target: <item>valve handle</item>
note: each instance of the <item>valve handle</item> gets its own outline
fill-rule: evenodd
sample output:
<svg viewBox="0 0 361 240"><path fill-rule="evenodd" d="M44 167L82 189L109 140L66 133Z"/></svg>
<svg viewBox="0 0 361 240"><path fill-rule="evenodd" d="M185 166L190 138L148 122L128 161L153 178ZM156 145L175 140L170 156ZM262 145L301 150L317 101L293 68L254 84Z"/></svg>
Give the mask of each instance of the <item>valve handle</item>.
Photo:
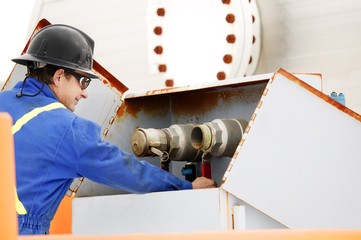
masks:
<svg viewBox="0 0 361 240"><path fill-rule="evenodd" d="M154 147L151 147L150 149L152 153L153 153L158 156L159 156L160 160L163 162L167 162L169 159L169 155L166 151L162 151Z"/></svg>

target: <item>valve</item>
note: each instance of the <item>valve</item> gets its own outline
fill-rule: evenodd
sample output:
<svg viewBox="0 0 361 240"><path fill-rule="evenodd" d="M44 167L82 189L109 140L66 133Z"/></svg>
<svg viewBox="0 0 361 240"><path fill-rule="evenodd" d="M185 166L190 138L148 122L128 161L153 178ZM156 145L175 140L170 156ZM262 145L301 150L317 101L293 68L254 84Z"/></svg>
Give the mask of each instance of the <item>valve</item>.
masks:
<svg viewBox="0 0 361 240"><path fill-rule="evenodd" d="M160 156L162 161L163 156L166 152L168 159L175 161L185 161L192 162L199 161L202 154L201 150L194 149L190 141L191 137L191 133L195 125L191 124L176 124L171 126L168 128L159 129L149 128L148 129L142 128L137 128L134 133L131 140L131 146L133 151L136 156L141 157L149 156L151 157L156 155Z"/></svg>
<svg viewBox="0 0 361 240"><path fill-rule="evenodd" d="M199 161L203 153L207 153L217 157L223 156L232 157L236 148L241 140L244 130L248 124L244 119L216 119L215 120L198 125L192 124L176 124L172 125L168 128L159 129L149 128L137 128L131 139L131 146L134 153L137 157L154 156L159 156L162 161L166 161L169 159L175 161L181 161L194 162Z"/></svg>
<svg viewBox="0 0 361 240"><path fill-rule="evenodd" d="M193 124L176 124L172 125L168 128L159 129L149 128L137 128L131 139L131 146L133 151L136 156L141 157L149 156L150 157L158 156L160 159L160 165L162 169L169 171L169 165L171 160L176 161L187 161L186 165L182 170L182 174L189 180L194 180L196 172L194 162L201 161L202 171L202 176L211 178L211 160L212 156L220 157L221 156L232 157L242 137L244 130L248 124L244 119L216 119L212 121L197 125Z"/></svg>
<svg viewBox="0 0 361 240"><path fill-rule="evenodd" d="M242 137L244 130L248 124L246 120L240 119L214 119L216 120L199 125L195 126L192 131L191 136L191 142L193 147L198 150L201 150L205 153L209 153L213 156L219 157L222 156L232 157Z"/></svg>

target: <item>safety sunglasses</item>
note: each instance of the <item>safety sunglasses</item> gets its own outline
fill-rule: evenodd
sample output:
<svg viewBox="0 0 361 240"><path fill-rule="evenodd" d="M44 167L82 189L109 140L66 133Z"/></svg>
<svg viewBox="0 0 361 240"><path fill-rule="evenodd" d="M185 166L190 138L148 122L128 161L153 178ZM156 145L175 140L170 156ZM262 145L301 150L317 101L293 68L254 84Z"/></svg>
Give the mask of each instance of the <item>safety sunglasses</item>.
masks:
<svg viewBox="0 0 361 240"><path fill-rule="evenodd" d="M82 90L86 89L89 85L91 81L92 80L88 77L86 77L75 72L74 71L66 70L66 72L72 75L76 78L79 83Z"/></svg>

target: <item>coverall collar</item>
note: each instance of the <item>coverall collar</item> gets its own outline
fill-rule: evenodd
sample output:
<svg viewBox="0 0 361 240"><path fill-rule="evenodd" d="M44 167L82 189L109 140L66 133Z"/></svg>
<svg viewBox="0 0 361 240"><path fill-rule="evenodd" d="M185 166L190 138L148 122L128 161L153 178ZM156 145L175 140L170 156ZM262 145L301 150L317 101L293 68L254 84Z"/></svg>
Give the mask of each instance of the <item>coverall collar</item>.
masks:
<svg viewBox="0 0 361 240"><path fill-rule="evenodd" d="M42 83L38 81L33 77L28 77L24 86L23 92L29 94L34 94L38 92L41 88L42 87ZM41 95L52 98L57 100L56 96L54 94L47 84L45 84L42 90L39 95ZM23 82L24 81L21 81L17 83L14 88L21 89Z"/></svg>

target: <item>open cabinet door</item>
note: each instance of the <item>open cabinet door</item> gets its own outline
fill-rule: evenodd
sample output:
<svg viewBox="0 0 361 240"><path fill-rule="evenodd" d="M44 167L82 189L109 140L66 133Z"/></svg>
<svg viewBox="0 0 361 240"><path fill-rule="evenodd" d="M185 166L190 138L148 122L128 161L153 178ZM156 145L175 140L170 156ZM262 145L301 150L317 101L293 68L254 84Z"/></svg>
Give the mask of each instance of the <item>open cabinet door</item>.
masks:
<svg viewBox="0 0 361 240"><path fill-rule="evenodd" d="M252 118L235 155L225 175L223 188L262 212L290 228L340 228L357 229L361 228L361 173L361 116L325 95L293 75L281 69L275 73L265 90L259 105Z"/></svg>

